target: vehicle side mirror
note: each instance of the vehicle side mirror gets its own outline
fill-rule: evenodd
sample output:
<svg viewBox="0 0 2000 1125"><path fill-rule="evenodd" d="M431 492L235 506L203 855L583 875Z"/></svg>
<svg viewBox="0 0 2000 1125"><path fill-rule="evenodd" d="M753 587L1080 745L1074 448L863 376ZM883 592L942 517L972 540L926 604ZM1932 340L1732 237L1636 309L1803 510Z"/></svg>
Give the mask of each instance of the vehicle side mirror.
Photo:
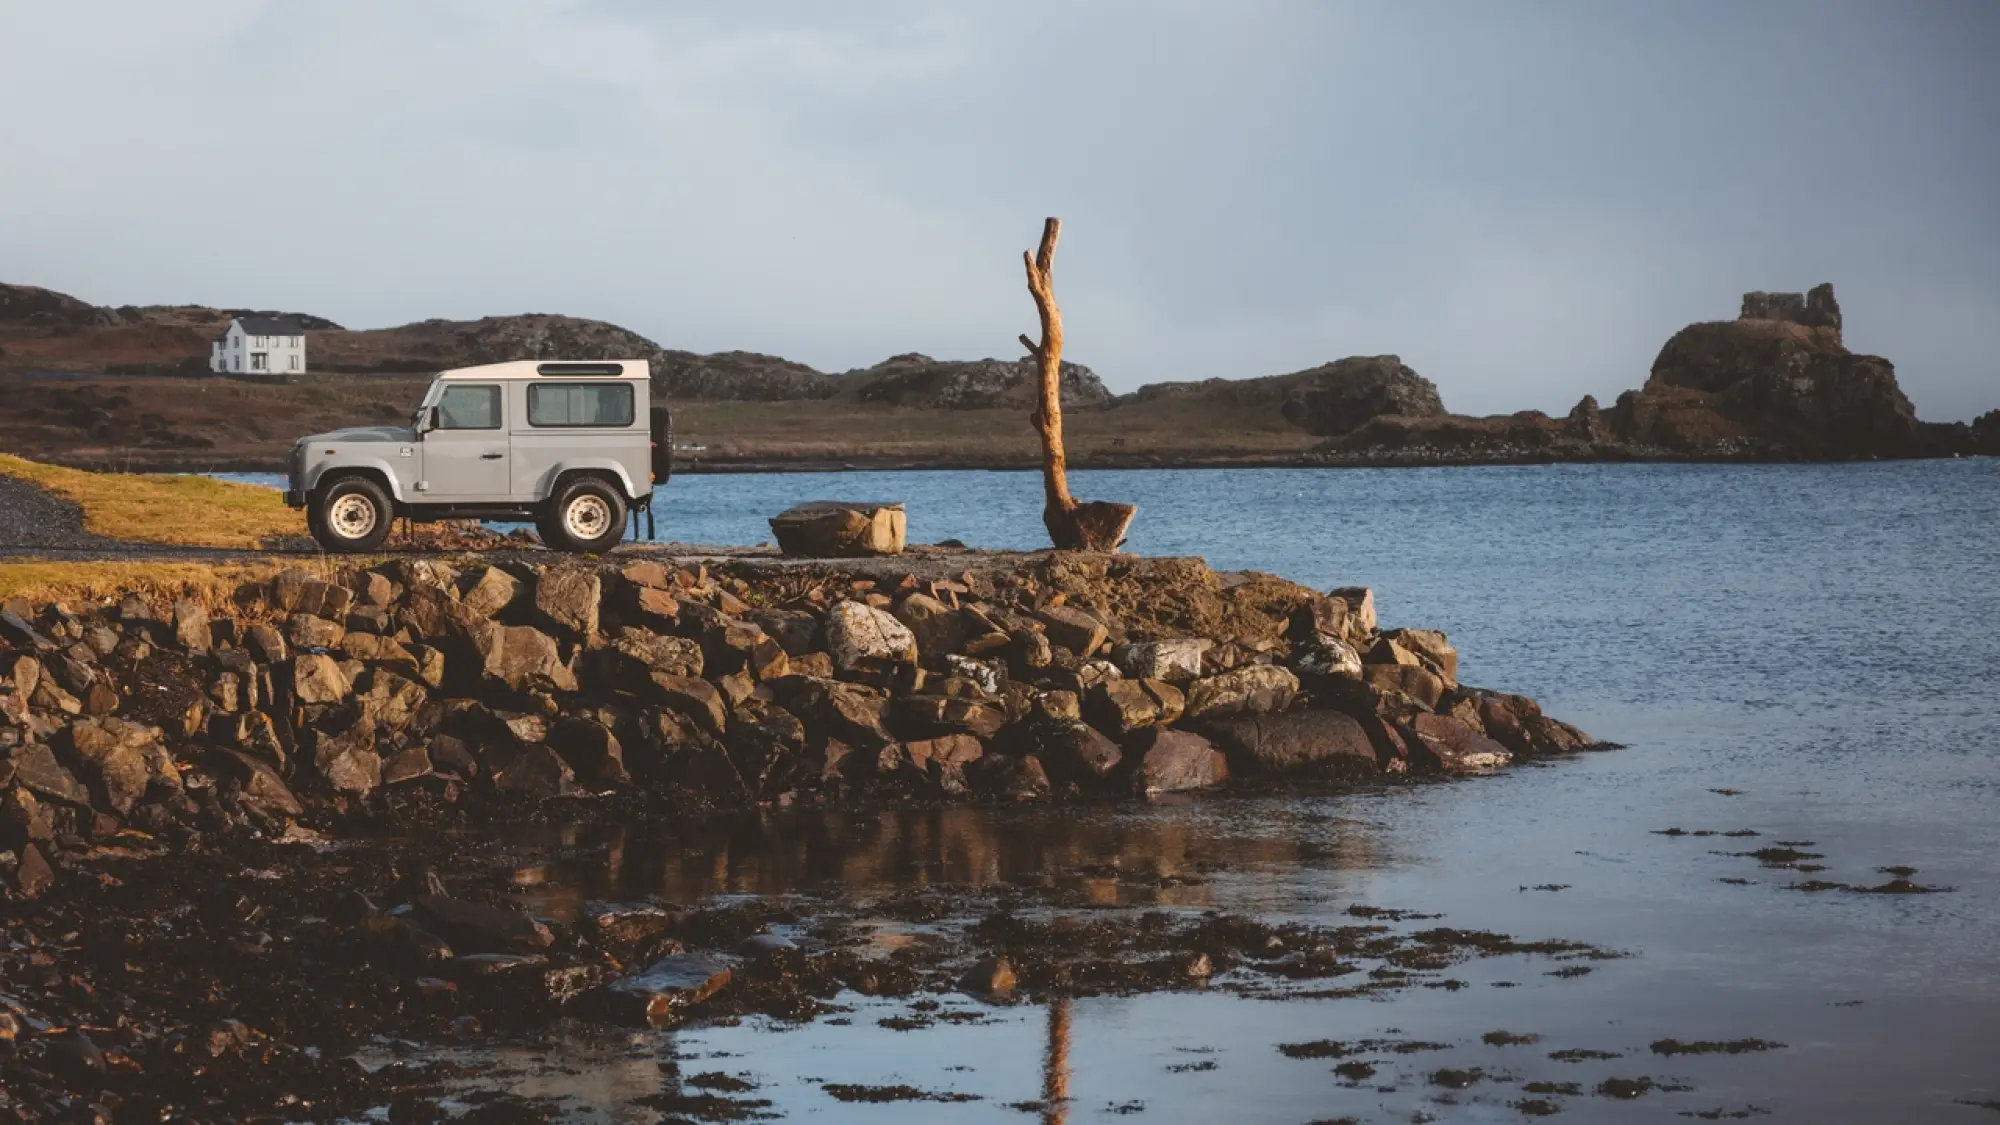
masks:
<svg viewBox="0 0 2000 1125"><path fill-rule="evenodd" d="M438 429L438 408L434 406L420 408L418 414L416 428L419 434Z"/></svg>

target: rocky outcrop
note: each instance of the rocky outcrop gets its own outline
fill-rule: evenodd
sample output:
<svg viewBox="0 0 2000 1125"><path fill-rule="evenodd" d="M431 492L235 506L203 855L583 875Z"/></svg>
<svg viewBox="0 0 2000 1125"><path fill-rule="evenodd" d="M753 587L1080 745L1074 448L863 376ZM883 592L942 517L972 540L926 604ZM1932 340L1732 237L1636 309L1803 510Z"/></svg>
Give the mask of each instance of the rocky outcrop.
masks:
<svg viewBox="0 0 2000 1125"><path fill-rule="evenodd" d="M705 355L663 348L650 354L655 385L672 399L764 401L811 400L829 398L838 393L839 386L832 377L809 366L774 356L738 350Z"/></svg>
<svg viewBox="0 0 2000 1125"><path fill-rule="evenodd" d="M1645 388L1622 396L1611 417L1612 428L1625 442L1695 451L1723 442L1742 441L1804 457L1838 458L1915 456L1924 451L1921 427L1886 358L1851 354L1841 340L1842 315L1830 285L1820 285L1807 294L1746 293L1738 320L1690 325L1674 335L1661 349Z"/></svg>
<svg viewBox="0 0 2000 1125"><path fill-rule="evenodd" d="M1318 436L1334 436L1352 432L1376 418L1385 416L1428 418L1446 413L1435 385L1401 362L1399 356L1385 356L1345 358L1289 377L1302 383L1289 392L1281 405L1286 421Z"/></svg>
<svg viewBox="0 0 2000 1125"><path fill-rule="evenodd" d="M1562 420L1534 411L1490 418L1435 414L1423 417L1383 416L1333 439L1324 448L1329 460L1399 463L1662 459L1741 460L1840 460L1981 453L1991 446L1975 426L1922 424L1898 385L1892 363L1880 357L1852 354L1842 341L1843 315L1830 284L1806 293L1746 293L1737 320L1692 324L1674 334L1660 350L1644 387L1623 393L1608 411L1587 396Z"/></svg>
<svg viewBox="0 0 2000 1125"><path fill-rule="evenodd" d="M914 353L895 356L869 368L853 370L838 377L841 393L860 402L943 409L1026 408L1033 406L1039 393L1038 371L1031 359L1003 360L944 361ZM1094 407L1111 402L1111 396L1095 373L1080 364L1061 363L1061 392L1064 408Z"/></svg>

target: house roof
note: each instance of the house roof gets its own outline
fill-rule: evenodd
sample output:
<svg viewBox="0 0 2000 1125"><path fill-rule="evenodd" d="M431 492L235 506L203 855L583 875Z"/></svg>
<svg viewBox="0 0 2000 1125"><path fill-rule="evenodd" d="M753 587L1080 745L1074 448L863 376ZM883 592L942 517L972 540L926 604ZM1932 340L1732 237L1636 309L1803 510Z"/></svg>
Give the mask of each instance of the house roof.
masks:
<svg viewBox="0 0 2000 1125"><path fill-rule="evenodd" d="M233 323L241 324L245 333L251 335L278 336L302 336L305 330L297 320L286 317L247 316L236 319Z"/></svg>

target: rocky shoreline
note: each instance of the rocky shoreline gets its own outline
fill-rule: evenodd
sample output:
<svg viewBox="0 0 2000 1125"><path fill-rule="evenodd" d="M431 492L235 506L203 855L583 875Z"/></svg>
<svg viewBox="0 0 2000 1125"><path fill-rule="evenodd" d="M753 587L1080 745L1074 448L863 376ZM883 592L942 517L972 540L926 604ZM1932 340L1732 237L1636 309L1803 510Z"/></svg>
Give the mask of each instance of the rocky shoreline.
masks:
<svg viewBox="0 0 2000 1125"><path fill-rule="evenodd" d="M1269 927L1194 922L1171 932L1106 931L1095 948L1065 960L1005 925L918 958L877 965L831 939L812 950L763 933L780 907L597 903L560 922L523 913L490 867L505 825L600 818L682 825L738 810L1110 801L1197 790L1342 786L1479 772L1599 745L1525 699L1459 684L1456 652L1442 633L1380 627L1369 590L1316 591L1261 574L1217 574L1195 559L964 552L830 565L723 559L708 565L627 550L593 565L534 555L400 559L366 569L289 571L228 589L132 592L94 605L8 603L0 621L0 877L9 924L0 956L0 1111L22 1120L327 1118L395 1102L434 1107L448 1076L419 1066L362 1074L348 1056L372 1034L451 1040L483 1027L663 1024L732 1010L808 1014L843 988L878 994L963 985L977 992L1184 987L1219 963L1269 955Z"/></svg>

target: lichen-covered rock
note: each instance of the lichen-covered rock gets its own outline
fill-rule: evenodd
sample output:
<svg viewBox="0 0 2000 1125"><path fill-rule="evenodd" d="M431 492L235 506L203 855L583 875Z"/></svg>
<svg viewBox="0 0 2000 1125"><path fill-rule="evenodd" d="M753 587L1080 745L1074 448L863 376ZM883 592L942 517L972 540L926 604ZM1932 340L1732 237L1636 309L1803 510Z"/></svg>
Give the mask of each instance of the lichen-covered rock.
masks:
<svg viewBox="0 0 2000 1125"><path fill-rule="evenodd" d="M1114 661L1125 675L1137 679L1152 679L1175 683L1185 683L1199 677L1203 669L1203 656L1215 643L1207 638L1177 638L1121 645L1114 654Z"/></svg>
<svg viewBox="0 0 2000 1125"><path fill-rule="evenodd" d="M664 636L639 628L627 627L621 629L608 648L612 669L625 683L642 681L656 671L684 677L701 677L705 671L702 645L684 637Z"/></svg>
<svg viewBox="0 0 2000 1125"><path fill-rule="evenodd" d="M1283 711L1297 694L1299 681L1291 671L1275 665L1253 664L1195 681L1187 689L1183 718L1189 722L1238 713L1271 713Z"/></svg>
<svg viewBox="0 0 2000 1125"><path fill-rule="evenodd" d="M916 639L910 629L888 612L855 601L845 601L836 605L829 611L826 629L829 653L837 670L844 673L874 667L913 663L919 658Z"/></svg>
<svg viewBox="0 0 2000 1125"><path fill-rule="evenodd" d="M1359 653L1345 641L1322 635L1295 647L1293 662L1295 669L1302 674L1322 676L1338 676L1359 680L1363 674L1363 662Z"/></svg>

